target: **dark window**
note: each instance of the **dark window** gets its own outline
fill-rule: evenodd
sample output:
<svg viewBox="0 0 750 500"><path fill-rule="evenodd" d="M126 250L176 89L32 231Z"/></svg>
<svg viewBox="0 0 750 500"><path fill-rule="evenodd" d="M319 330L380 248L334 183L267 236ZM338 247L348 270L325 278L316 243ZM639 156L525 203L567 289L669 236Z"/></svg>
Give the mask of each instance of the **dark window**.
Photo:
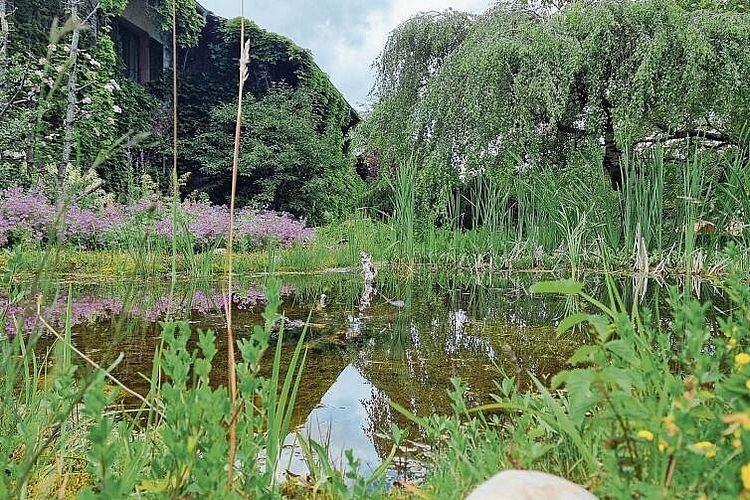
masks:
<svg viewBox="0 0 750 500"><path fill-rule="evenodd" d="M150 39L149 54L149 80L153 81L161 78L163 71L163 45L152 38Z"/></svg>
<svg viewBox="0 0 750 500"><path fill-rule="evenodd" d="M123 26L119 29L121 45L121 55L124 66L124 74L136 82L140 82L140 39L137 34L129 30Z"/></svg>

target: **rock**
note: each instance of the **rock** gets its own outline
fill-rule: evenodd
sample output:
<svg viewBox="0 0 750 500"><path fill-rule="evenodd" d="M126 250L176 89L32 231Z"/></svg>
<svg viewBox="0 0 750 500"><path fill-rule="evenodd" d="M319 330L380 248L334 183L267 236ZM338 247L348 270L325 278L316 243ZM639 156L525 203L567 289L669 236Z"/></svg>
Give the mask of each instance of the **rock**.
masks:
<svg viewBox="0 0 750 500"><path fill-rule="evenodd" d="M538 471L518 470L505 470L495 475L480 485L467 496L465 500L599 500L595 496L579 485L557 476Z"/></svg>

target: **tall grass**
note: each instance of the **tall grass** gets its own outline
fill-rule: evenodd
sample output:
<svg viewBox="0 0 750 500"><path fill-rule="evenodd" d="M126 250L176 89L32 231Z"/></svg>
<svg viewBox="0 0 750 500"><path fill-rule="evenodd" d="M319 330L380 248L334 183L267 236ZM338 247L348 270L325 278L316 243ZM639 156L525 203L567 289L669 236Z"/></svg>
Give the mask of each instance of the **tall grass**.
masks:
<svg viewBox="0 0 750 500"><path fill-rule="evenodd" d="M396 171L395 179L391 184L394 211L391 219L394 233L395 233L397 254L399 258L408 263L413 263L415 255L415 204L414 181L416 177L418 165L413 157L401 164Z"/></svg>
<svg viewBox="0 0 750 500"><path fill-rule="evenodd" d="M695 268L697 225L704 201L702 197L704 193L704 175L703 166L699 155L695 155L692 159L686 163L686 167L682 173L682 193L679 198L678 211L678 219L684 232L681 247L681 258L686 274L693 274Z"/></svg>
<svg viewBox="0 0 750 500"><path fill-rule="evenodd" d="M622 188L621 204L622 230L625 248L632 249L642 243L649 252L661 252L664 248L664 230L665 181L664 158L664 152L661 146L656 146L649 161L645 161L628 152L623 155L622 176L624 180Z"/></svg>

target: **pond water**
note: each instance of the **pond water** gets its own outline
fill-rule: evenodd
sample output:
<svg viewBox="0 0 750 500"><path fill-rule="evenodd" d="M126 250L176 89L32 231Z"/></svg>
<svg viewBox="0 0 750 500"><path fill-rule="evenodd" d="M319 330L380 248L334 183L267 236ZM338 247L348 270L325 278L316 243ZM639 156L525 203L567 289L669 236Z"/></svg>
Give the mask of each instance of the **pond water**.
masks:
<svg viewBox="0 0 750 500"><path fill-rule="evenodd" d="M419 479L425 471L419 459L420 432L388 405L392 400L419 416L451 413L451 402L448 396L452 377L460 377L469 387L466 397L469 406L491 401L495 381L505 373L517 377L517 384L529 384L529 373L545 381L565 366L565 361L577 346L589 340L585 331L557 336L554 330L559 320L583 306L572 298L531 295L525 291L532 282L555 278L548 274L521 274L484 277L422 273L407 279L381 274L374 290L365 288L360 273L334 272L317 275L283 275L283 313L289 320L281 357L287 365L301 329L296 327L311 315L306 341L308 359L292 422L307 437L328 445L333 462L345 468L344 450L351 448L361 464L359 472L367 476L390 451L391 443L386 437L393 423L410 430L413 446L402 449L389 475L410 480ZM216 330L219 350L212 372L215 381L226 381L225 324L219 283L183 281L170 301L168 283L157 281L63 285L43 296L43 316L60 325L70 296L73 343L103 366L124 352L124 360L113 373L130 388L146 394L149 386L142 375L150 375L154 351L160 340L159 322L170 310L177 318L189 319L196 328ZM263 277L241 279L234 298L233 319L237 338L249 334L254 324L262 324ZM299 474L307 471L303 458L289 435L281 469ZM657 301L666 294L654 285L643 297L624 282L625 300ZM602 276L586 277L586 290L595 296L604 294ZM6 319L20 318L34 306L8 306L5 298ZM33 314L28 314L21 327L27 331L34 328ZM51 342L50 335L43 335L42 344ZM123 402L137 406L135 399ZM698 289L705 295L712 291Z"/></svg>

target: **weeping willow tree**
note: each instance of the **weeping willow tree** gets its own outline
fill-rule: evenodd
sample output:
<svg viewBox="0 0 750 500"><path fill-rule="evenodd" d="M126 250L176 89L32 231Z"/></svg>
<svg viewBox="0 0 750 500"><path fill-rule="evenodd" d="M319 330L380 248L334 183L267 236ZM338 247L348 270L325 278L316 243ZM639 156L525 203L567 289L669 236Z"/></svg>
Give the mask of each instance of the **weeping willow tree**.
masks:
<svg viewBox="0 0 750 500"><path fill-rule="evenodd" d="M507 168L530 170L541 167L560 172L577 162L603 166L614 188L621 186L621 155L645 144L698 137L718 148L742 144L744 128L750 114L750 15L737 12L686 9L669 0L604 0L572 2L551 14L541 14L522 4L500 3L477 19L454 12L418 15L399 27L392 35L376 65L379 75L373 95L379 100L367 122L364 134L371 150L378 149L381 164L399 163L411 155L419 158L424 166L422 176L434 185L425 191L434 192L436 179L456 179L459 174Z"/></svg>

